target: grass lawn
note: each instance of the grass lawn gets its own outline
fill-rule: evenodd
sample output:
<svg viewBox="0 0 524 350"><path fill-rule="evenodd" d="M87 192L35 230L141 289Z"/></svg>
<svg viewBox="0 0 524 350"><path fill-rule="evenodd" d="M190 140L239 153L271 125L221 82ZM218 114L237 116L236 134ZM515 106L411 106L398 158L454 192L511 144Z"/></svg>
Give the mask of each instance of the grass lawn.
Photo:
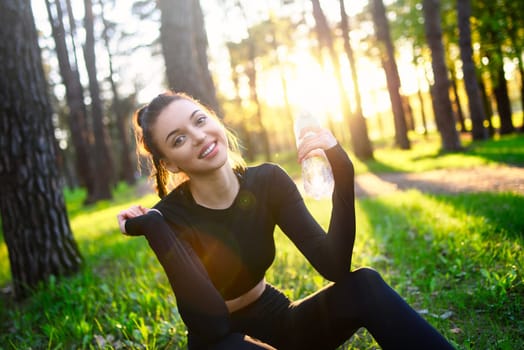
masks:
<svg viewBox="0 0 524 350"><path fill-rule="evenodd" d="M434 195L411 191L357 200L357 238L352 267L373 266L417 310L460 349L524 349L524 247L524 196L506 193L480 193L453 195ZM135 199L134 188L118 187L114 202L103 202L88 208L81 207L83 192L66 193L69 215L74 234L86 262L80 274L65 279L53 279L38 288L34 295L22 303L14 303L6 292L0 294L0 349L185 349L185 328L177 312L173 294L160 266L143 237L133 238L120 235L116 223L116 212L134 203L152 205L156 200L154 194ZM466 153L439 154L437 141L430 144L417 143L411 151L377 150L375 162L357 164L358 171L417 171L456 166L507 163L524 166L524 136L511 136L500 140L468 144ZM269 281L282 289L292 298L299 298L313 292L326 283L307 263L282 233L277 230L277 257L267 276ZM361 330L341 349L372 349L378 347L367 332ZM330 201L307 201L308 207L323 226L327 226L330 210ZM8 288L10 280L7 251L4 243L0 239L0 288Z"/></svg>

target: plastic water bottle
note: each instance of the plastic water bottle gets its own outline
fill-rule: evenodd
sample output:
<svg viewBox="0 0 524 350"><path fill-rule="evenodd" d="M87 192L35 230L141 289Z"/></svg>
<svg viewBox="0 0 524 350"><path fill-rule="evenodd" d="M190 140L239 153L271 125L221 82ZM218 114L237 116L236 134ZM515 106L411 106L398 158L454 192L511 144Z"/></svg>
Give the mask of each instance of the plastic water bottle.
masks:
<svg viewBox="0 0 524 350"><path fill-rule="evenodd" d="M323 150L318 149L310 152L301 163L303 184L305 193L310 196L318 200L323 198L327 198L332 195L334 184L333 176L331 167ZM311 136L311 132L307 132L300 137L302 129L306 127L319 127L320 123L312 114L306 111L301 111L297 116L295 120L294 128L297 146L298 147L304 138Z"/></svg>

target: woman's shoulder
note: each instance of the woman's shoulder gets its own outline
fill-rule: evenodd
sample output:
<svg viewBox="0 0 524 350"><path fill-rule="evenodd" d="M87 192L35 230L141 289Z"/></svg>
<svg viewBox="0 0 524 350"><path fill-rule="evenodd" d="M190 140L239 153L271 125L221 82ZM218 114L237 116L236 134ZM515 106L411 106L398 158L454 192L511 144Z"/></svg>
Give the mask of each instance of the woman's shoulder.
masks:
<svg viewBox="0 0 524 350"><path fill-rule="evenodd" d="M172 190L164 197L159 200L154 206L154 208L160 210L164 215L166 211L171 211L178 212L183 208L187 207L188 195L188 185L184 182Z"/></svg>
<svg viewBox="0 0 524 350"><path fill-rule="evenodd" d="M242 177L242 181L245 187L258 190L259 191L274 191L271 189L276 189L282 186L287 186L293 182L293 181L284 168L278 164L269 162L265 162L255 166L249 166Z"/></svg>
<svg viewBox="0 0 524 350"><path fill-rule="evenodd" d="M285 170L278 164L269 162L265 162L257 165L247 167L244 176L251 179L265 179L270 181L274 179L275 176L286 176L287 174Z"/></svg>

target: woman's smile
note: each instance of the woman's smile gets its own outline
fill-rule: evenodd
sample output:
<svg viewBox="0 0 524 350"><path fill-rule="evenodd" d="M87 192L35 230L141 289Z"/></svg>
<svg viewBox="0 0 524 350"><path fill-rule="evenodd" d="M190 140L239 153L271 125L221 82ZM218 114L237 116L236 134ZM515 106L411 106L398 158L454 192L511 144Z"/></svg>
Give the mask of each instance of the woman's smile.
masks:
<svg viewBox="0 0 524 350"><path fill-rule="evenodd" d="M216 142L212 142L212 143L206 146L200 154L198 158L201 159L205 158L209 156L210 157L214 156L218 151ZM215 151L216 149L216 152L212 152Z"/></svg>

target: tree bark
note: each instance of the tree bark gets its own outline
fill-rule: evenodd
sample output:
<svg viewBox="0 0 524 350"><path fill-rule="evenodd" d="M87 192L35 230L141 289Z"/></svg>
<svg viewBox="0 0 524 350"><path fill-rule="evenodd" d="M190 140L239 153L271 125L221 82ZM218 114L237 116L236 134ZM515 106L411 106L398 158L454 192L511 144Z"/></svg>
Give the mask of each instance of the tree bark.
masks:
<svg viewBox="0 0 524 350"><path fill-rule="evenodd" d="M351 122L354 126L350 128L351 133L351 137L355 155L361 160L366 160L373 159L373 150L371 142L369 138L367 126L362 109L361 96L358 81L358 77L356 65L352 47L350 41L349 35L350 29L348 17L345 8L343 0L339 0L339 4L341 19L341 28L344 44L344 49L349 62L352 76L355 106L355 113L351 118Z"/></svg>
<svg viewBox="0 0 524 350"><path fill-rule="evenodd" d="M131 156L130 136L129 127L129 118L123 107L122 101L119 94L117 85L114 78L115 75L113 65L113 56L110 45L109 29L110 25L104 15L103 8L103 2L100 0L100 5L102 9L101 18L104 25L103 38L108 58L109 68L109 73L108 80L110 84L113 98L112 104L116 125L120 139L120 150L119 154L120 164L119 174L116 180L122 180L131 185L135 183L135 168Z"/></svg>
<svg viewBox="0 0 524 350"><path fill-rule="evenodd" d="M62 80L66 90L66 98L69 109L68 125L71 132L71 138L74 149L75 157L76 173L80 180L81 185L85 186L87 193L87 197L91 197L94 193L95 188L93 167L90 155L89 130L87 124L87 111L84 103L83 88L79 79L79 75L75 72L78 68L74 68L69 59L69 50L66 41L66 34L63 21L64 16L60 1L55 0L52 5L51 0L46 0L46 4L50 23L52 28L52 33L55 44L55 49L59 65L59 69Z"/></svg>
<svg viewBox="0 0 524 350"><path fill-rule="evenodd" d="M442 40L442 35L440 9L440 0L423 0L424 25L426 38L431 51L434 84L431 90L433 106L437 127L441 136L442 148L447 151L457 151L462 149L462 148L456 127L449 95L449 89L450 85Z"/></svg>
<svg viewBox="0 0 524 350"><path fill-rule="evenodd" d="M489 124L487 125L488 137L493 137L495 133L494 127L492 122L493 110L490 97L487 92L486 84L485 83L481 76L478 77L479 84L479 88L481 95L482 102L484 111L485 111L486 117L485 121Z"/></svg>
<svg viewBox="0 0 524 350"><path fill-rule="evenodd" d="M504 70L503 65L500 65L499 69L493 90L495 95L500 122L500 126L499 133L502 135L513 133L515 130L512 119L512 112L508 92L507 83Z"/></svg>
<svg viewBox="0 0 524 350"><path fill-rule="evenodd" d="M453 94L453 101L452 108L454 111L455 116L456 114L456 119L459 124L460 128L460 132L466 133L466 129L465 120L462 108L462 104L460 98L456 81L456 75L454 69L450 70L451 76L450 78L451 90Z"/></svg>
<svg viewBox="0 0 524 350"><path fill-rule="evenodd" d="M484 126L484 121L486 118L486 113L482 106L482 100L477 79L475 65L473 60L473 56L471 40L471 30L470 26L471 8L470 0L457 0L457 9L459 33L459 45L465 86L468 98L469 113L472 125L472 138L475 140L483 140L487 138L487 132Z"/></svg>
<svg viewBox="0 0 524 350"><path fill-rule="evenodd" d="M247 64L245 71L248 78L248 82L250 90L250 97L251 101L255 104L256 109L255 116L256 123L260 132L260 137L262 141L263 150L265 158L265 161L270 162L271 160L271 152L267 130L263 122L262 113L262 107L260 101L258 97L258 92L257 73L255 59L255 44L250 36L249 36L247 45L249 45L249 61Z"/></svg>
<svg viewBox="0 0 524 350"><path fill-rule="evenodd" d="M91 100L91 112L95 145L94 150L94 154L96 173L94 197L86 199L87 204L100 200L112 198L111 187L113 180L113 173L114 169L112 156L108 144L109 142L103 120L103 111L102 102L100 96L100 90L97 76L95 46L94 29L94 19L91 0L84 0L85 10L85 16L84 21L86 36L84 51L84 55L89 81L89 88Z"/></svg>
<svg viewBox="0 0 524 350"><path fill-rule="evenodd" d="M351 137L351 142L353 151L358 158L363 160L372 158L372 150L365 123L362 123L363 119L362 114L352 115L351 105L343 84L340 63L333 41L333 37L326 18L318 0L312 0L313 10L313 15L315 19L315 26L318 38L320 51L324 48L327 49L336 74L336 78L340 97L341 111L345 121L347 122ZM347 32L343 34L347 37Z"/></svg>
<svg viewBox="0 0 524 350"><path fill-rule="evenodd" d="M216 90L212 76L209 70L209 66L207 53L208 47L208 42L203 12L199 1L193 1L194 29L194 38L197 55L198 68L201 73L204 90L206 96L205 100L210 108L211 108L221 117L223 113L220 105L218 102L216 95Z"/></svg>
<svg viewBox="0 0 524 350"><path fill-rule="evenodd" d="M394 49L389 29L389 24L386 17L385 8L382 0L372 0L372 13L376 36L381 48L381 60L385 72L388 90L394 118L395 132L395 141L398 147L402 149L410 149L410 142L407 135L407 128L404 111L402 105L402 100L399 89L401 85L397 66L394 55Z"/></svg>
<svg viewBox="0 0 524 350"><path fill-rule="evenodd" d="M160 38L166 66L166 73L169 87L174 90L187 93L200 100L202 103L220 113L219 106L207 62L207 42L203 18L198 0L159 0L158 5L161 11L161 19Z"/></svg>
<svg viewBox="0 0 524 350"><path fill-rule="evenodd" d="M52 275L58 276L76 272L82 260L76 244L73 238L65 207L56 161L57 155L54 145L54 132L51 120L52 114L38 43L36 30L29 0L8 0L0 2L0 19L3 25L0 31L0 149L0 210L5 241L8 249L15 294L18 299L28 295L32 288Z"/></svg>

